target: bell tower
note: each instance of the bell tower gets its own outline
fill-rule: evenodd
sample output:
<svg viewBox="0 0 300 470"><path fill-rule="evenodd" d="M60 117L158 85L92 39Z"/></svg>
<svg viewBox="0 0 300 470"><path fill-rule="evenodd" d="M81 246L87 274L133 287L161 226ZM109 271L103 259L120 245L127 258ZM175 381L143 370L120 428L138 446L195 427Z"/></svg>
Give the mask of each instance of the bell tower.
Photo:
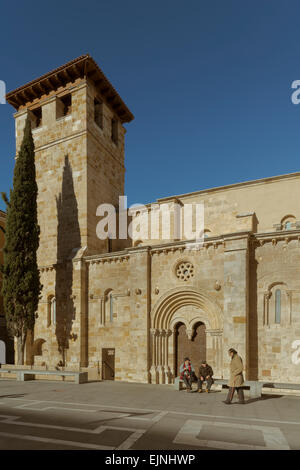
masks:
<svg viewBox="0 0 300 470"><path fill-rule="evenodd" d="M82 248L89 254L99 253L107 251L107 241L100 241L96 235L97 216L96 209L101 203L110 203L117 207L119 195L124 195L124 144L125 130L123 124L132 120L133 116L114 88L90 55L83 55L7 94L7 101L16 108L15 120L16 124L16 148L18 152L22 139L26 117L30 117L35 146L37 184L38 182L38 218L41 230L40 245L38 256L39 265L50 265L69 255L70 251Z"/></svg>
<svg viewBox="0 0 300 470"><path fill-rule="evenodd" d="M40 227L40 244L38 252L38 261L43 289L36 322L30 345L26 346L27 363L33 363L42 366L67 365L88 367L88 313L87 309L88 271L82 256L109 252L108 241L97 238L96 229L99 219L96 214L98 205L107 203L118 206L119 196L124 194L124 145L125 129L123 124L131 121L133 116L119 95L90 55L83 55L7 94L7 102L15 107L16 139L17 154L22 141L24 128L27 117L31 120L35 151L36 175L38 190L38 220Z"/></svg>

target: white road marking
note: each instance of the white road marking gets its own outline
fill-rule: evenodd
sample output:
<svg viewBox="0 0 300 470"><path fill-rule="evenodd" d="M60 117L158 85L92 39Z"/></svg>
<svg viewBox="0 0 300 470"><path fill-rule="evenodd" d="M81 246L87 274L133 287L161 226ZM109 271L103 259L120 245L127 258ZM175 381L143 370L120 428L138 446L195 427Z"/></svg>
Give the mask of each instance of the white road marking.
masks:
<svg viewBox="0 0 300 470"><path fill-rule="evenodd" d="M74 447L78 447L86 449L103 450L114 450L114 447L110 446L105 446L80 442L63 440L48 438L44 438L36 436L10 433L0 432L0 436L5 437L16 439L26 440L39 442L50 443L58 445L62 445Z"/></svg>
<svg viewBox="0 0 300 470"><path fill-rule="evenodd" d="M153 418L136 416L130 416L129 414L127 419L145 421L151 421L156 423L160 421L164 416L168 414L168 411L161 411L161 412L156 414Z"/></svg>
<svg viewBox="0 0 300 470"><path fill-rule="evenodd" d="M255 425L248 425L219 422L203 421L187 420L178 433L173 441L176 444L181 444L198 447L205 447L230 450L291 450L284 436L279 428ZM262 432L266 446L262 446L247 444L242 444L233 442L217 441L213 440L199 439L197 437L202 429L203 425L207 425L216 427L220 427L250 430L258 430Z"/></svg>
<svg viewBox="0 0 300 470"><path fill-rule="evenodd" d="M134 432L139 431L138 429L125 427L105 425L102 425L94 429L87 429L74 427L55 425L27 422L29 421L15 421L21 418L19 416L1 415L0 414L0 418L6 418L0 421L0 423L22 426L42 428L50 429L54 429L67 431L84 433L91 434L99 434L107 429L114 430L118 430Z"/></svg>
<svg viewBox="0 0 300 470"><path fill-rule="evenodd" d="M142 435L148 430L137 430L115 449L118 450L126 450L130 449L135 442L142 437Z"/></svg>
<svg viewBox="0 0 300 470"><path fill-rule="evenodd" d="M17 421L20 417L18 416L0 415L1 420L0 423L21 426L37 428L52 429L83 433L84 434L95 434L99 435L107 430L123 431L127 431L132 434L127 438L117 447L96 445L92 444L87 444L87 448L110 450L114 449L123 450L130 449L133 444L148 430L144 429L138 429L105 425L99 426L93 430L80 428L46 424ZM31 440L39 440L42 442L49 442L66 445L73 446L76 441L69 441L57 439L40 438L36 438L36 436L29 436ZM0 436L3 435L3 436L19 438L24 435L0 432ZM84 447L84 443L79 443L78 447Z"/></svg>
<svg viewBox="0 0 300 470"><path fill-rule="evenodd" d="M141 408L119 407L112 406L108 405L96 404L81 403L71 402L63 402L50 400L46 400L42 401L19 398L6 398L5 400L13 400L21 401L19 400L30 402L28 405L31 403L51 403L65 405L81 406L92 407L97 408L92 410L93 412L102 411L107 408L114 412L122 412L122 410L127 413L133 412L146 413L163 413L162 410ZM190 412L176 411L168 410L164 412L167 414L171 414L196 417L214 419L222 419L240 421L249 421L266 423L283 424L293 425L300 426L300 421L292 421L276 420L259 418L241 417L237 417L225 415L213 415ZM153 420L153 418L135 417L130 416L126 419L134 419ZM13 408L18 408L29 409L31 408L26 408L26 404L14 406ZM74 407L73 411L78 411L78 409ZM34 411L39 411L42 409L39 408ZM58 407L57 409L63 409Z"/></svg>

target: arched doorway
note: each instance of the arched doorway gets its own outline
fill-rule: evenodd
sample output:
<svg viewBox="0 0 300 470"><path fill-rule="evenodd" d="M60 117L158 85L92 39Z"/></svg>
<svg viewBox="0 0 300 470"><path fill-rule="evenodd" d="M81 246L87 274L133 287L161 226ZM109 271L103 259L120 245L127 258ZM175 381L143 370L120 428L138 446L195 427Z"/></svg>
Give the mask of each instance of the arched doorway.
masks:
<svg viewBox="0 0 300 470"><path fill-rule="evenodd" d="M5 364L6 362L6 346L4 341L0 340L0 364Z"/></svg>
<svg viewBox="0 0 300 470"><path fill-rule="evenodd" d="M199 321L195 324L191 339L189 338L187 332L185 324L181 322L177 323L175 327L174 334L174 347L175 369L175 375L179 375L180 364L182 363L185 357L189 357L192 363L195 368L196 374L202 360L206 360L206 328L204 323Z"/></svg>
<svg viewBox="0 0 300 470"><path fill-rule="evenodd" d="M214 370L216 376L223 376L222 354L223 348L222 342L223 324L222 310L218 303L205 290L196 290L192 287L186 287L182 289L172 289L161 296L154 305L151 312L151 326L150 331L151 337L149 379L150 383L172 383L177 375L177 370L184 357L188 355L193 360L196 370L203 359L207 360Z"/></svg>

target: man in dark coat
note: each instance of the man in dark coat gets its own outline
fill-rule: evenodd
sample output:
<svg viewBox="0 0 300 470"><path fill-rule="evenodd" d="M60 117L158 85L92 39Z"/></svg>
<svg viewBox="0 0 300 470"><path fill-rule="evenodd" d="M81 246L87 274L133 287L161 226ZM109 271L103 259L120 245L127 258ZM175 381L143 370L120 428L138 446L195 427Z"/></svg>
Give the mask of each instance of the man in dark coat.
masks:
<svg viewBox="0 0 300 470"><path fill-rule="evenodd" d="M202 361L200 368L199 366L198 385L198 390L197 390L200 394L202 391L202 385L206 380L206 391L208 394L210 390L213 383L213 371L212 366L208 365L206 361Z"/></svg>
<svg viewBox="0 0 300 470"><path fill-rule="evenodd" d="M245 404L243 388L242 387L244 383L243 370L243 363L241 358L238 354L236 350L231 347L228 352L231 358L230 369L230 378L228 383L229 389L225 404L231 404L235 391L236 390L238 395L239 403L242 404Z"/></svg>

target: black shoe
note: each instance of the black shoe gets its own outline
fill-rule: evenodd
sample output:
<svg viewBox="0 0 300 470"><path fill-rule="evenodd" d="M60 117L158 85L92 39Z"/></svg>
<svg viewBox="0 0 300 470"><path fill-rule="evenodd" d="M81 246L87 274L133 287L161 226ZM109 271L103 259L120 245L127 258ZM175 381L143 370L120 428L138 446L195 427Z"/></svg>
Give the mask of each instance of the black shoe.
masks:
<svg viewBox="0 0 300 470"><path fill-rule="evenodd" d="M241 404L245 404L245 401L240 401L237 403Z"/></svg>
<svg viewBox="0 0 300 470"><path fill-rule="evenodd" d="M227 405L232 404L231 402L227 401L223 401L224 404L229 404Z"/></svg>

